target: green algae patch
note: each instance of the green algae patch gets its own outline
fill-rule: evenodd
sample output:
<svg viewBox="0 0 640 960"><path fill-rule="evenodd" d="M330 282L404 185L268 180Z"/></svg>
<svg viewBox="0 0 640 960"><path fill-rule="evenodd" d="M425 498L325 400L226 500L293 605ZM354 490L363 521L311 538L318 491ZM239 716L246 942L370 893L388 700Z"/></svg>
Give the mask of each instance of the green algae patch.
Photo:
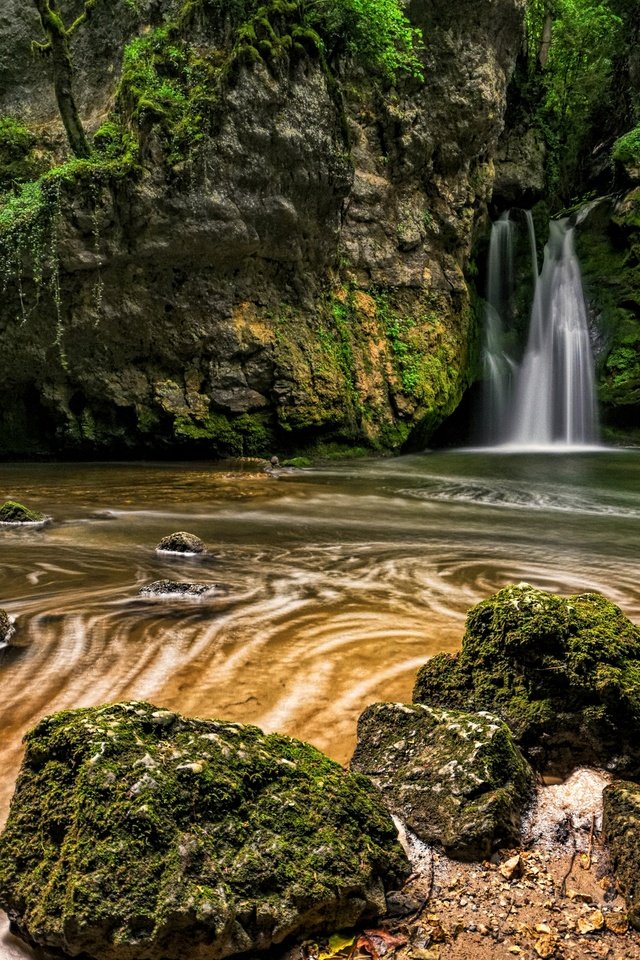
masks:
<svg viewBox="0 0 640 960"><path fill-rule="evenodd" d="M378 703L367 708L358 721L358 741L350 767L373 778L389 807L424 842L441 846L449 856L465 861L485 859L501 847L518 845L520 841L522 815L533 792L535 775L517 747L507 724L486 713L468 713L400 703Z"/></svg>
<svg viewBox="0 0 640 960"><path fill-rule="evenodd" d="M25 738L26 752L5 832L0 839L0 902L21 938L67 953L103 960L147 958L220 958L271 946L316 931L347 927L385 912L385 889L399 885L411 871L397 840L396 830L374 787L366 778L350 774L309 745L250 726L187 718L140 701L62 712L41 721Z"/></svg>
<svg viewBox="0 0 640 960"><path fill-rule="evenodd" d="M456 655L439 654L419 670L414 692L414 701L435 706L489 711L506 720L531 762L539 769L565 773L582 764L594 764L631 776L640 774L640 630L626 618L620 609L595 592L564 598L522 584L508 587L474 607L468 614L461 652Z"/></svg>
<svg viewBox="0 0 640 960"><path fill-rule="evenodd" d="M31 510L17 501L9 500L4 503L0 508L0 523L11 523L15 524L28 523L43 523L47 518L41 513Z"/></svg>

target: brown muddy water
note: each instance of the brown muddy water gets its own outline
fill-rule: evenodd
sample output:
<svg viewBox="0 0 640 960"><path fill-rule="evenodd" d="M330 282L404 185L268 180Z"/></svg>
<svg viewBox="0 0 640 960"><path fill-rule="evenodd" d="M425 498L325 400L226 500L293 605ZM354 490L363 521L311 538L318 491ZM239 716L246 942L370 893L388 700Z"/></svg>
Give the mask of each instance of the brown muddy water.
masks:
<svg viewBox="0 0 640 960"><path fill-rule="evenodd" d="M17 621L12 644L0 651L0 824L4 821L19 766L22 734L44 714L66 708L139 697L193 715L253 723L308 740L341 762L350 758L359 712L373 701L409 699L417 667L437 651L458 649L467 608L506 584L523 580L562 593L600 590L640 623L640 451L544 455L471 452L434 453L389 460L364 460L268 477L256 464L0 464L0 498L16 498L52 517L45 527L0 527L0 603ZM207 582L219 588L200 600L143 600L138 589L157 579ZM184 528L206 541L211 552L204 558L161 557L153 550L162 536ZM7 934L0 919L0 960L32 956Z"/></svg>

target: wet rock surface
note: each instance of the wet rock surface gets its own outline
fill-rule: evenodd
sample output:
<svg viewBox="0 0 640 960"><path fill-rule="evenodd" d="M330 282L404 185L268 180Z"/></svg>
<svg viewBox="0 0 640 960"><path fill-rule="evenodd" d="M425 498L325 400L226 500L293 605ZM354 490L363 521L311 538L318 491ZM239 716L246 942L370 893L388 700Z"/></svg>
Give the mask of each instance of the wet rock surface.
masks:
<svg viewBox="0 0 640 960"><path fill-rule="evenodd" d="M257 727L186 718L143 702L61 712L40 722L26 737L26 753L7 825L0 841L0 905L8 912L15 933L50 950L105 960L219 958L268 948L291 937L350 926L385 913L385 890L399 887L411 871L394 826L373 785L365 778L349 773L310 746L280 735L265 735Z"/></svg>
<svg viewBox="0 0 640 960"><path fill-rule="evenodd" d="M506 724L487 714L472 714L420 706L390 703L373 705L364 712L358 723L358 741L350 767L372 777L390 808L422 841L442 847L450 857L463 860L482 860L498 848L513 845L520 840L522 815L533 792L534 774L518 749Z"/></svg>
<svg viewBox="0 0 640 960"><path fill-rule="evenodd" d="M508 83L522 39L524 0L464 0L454 11L446 0L415 0L408 6L412 20L425 33L425 85L401 82L390 96L381 97L365 71L334 64L330 76L315 57L283 59L276 71L256 62L221 93L215 129L182 161L169 160L154 128L145 137L138 175L94 189L76 181L61 191L58 245L61 303L44 298L26 270L21 289L31 319L24 325L16 284L0 309L6 332L0 407L0 446L8 452L178 450L217 456L266 454L279 440L287 445L313 437L399 450L414 433L416 446L457 406L471 376L469 343L474 327L464 270L492 183L494 152L502 128ZM77 98L89 133L101 122L117 88L125 43L171 15L177 4L166 0L118 1L113 9L97 5L89 28L74 35ZM48 122L51 138L59 147L64 143L49 78L30 58L30 41L39 34L35 10L12 0L0 19L0 99L7 113ZM199 53L216 60L225 43L202 15L195 38Z"/></svg>
<svg viewBox="0 0 640 960"><path fill-rule="evenodd" d="M183 598L187 599L194 598L198 598L213 593L216 589L215 584L179 582L168 580L157 580L140 588L139 592L139 596L147 598L161 598L176 599Z"/></svg>
<svg viewBox="0 0 640 960"><path fill-rule="evenodd" d="M12 620L5 610L0 609L0 646L4 646L8 644L15 631L14 625Z"/></svg>
<svg viewBox="0 0 640 960"><path fill-rule="evenodd" d="M635 928L640 929L640 785L630 782L618 781L607 787L603 795L604 804L603 827L611 858L616 883L627 899L629 910L629 919Z"/></svg>
<svg viewBox="0 0 640 960"><path fill-rule="evenodd" d="M22 524L41 523L45 522L46 518L43 514L32 510L17 501L9 500L4 503L0 508L0 523L11 524Z"/></svg>
<svg viewBox="0 0 640 960"><path fill-rule="evenodd" d="M503 590L474 607L468 615L460 654L435 656L419 671L414 691L414 701L442 707L491 711L507 721L530 762L538 769L564 774L583 764L599 766L624 775L640 775L640 631L613 603L594 593L562 598L521 583Z"/></svg>
<svg viewBox="0 0 640 960"><path fill-rule="evenodd" d="M157 552L164 553L194 555L206 553L206 546L200 538L193 534L183 531L178 531L161 539L156 548Z"/></svg>

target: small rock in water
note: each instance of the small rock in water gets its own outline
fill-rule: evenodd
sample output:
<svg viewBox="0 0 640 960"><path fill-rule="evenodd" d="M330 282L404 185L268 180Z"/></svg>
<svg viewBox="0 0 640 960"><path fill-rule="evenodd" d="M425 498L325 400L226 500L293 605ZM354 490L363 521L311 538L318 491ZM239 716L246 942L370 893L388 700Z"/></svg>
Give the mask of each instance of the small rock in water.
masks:
<svg viewBox="0 0 640 960"><path fill-rule="evenodd" d="M22 504L16 501L8 500L0 508L0 523L11 524L19 524L42 523L46 520L45 515L36 511L31 510Z"/></svg>
<svg viewBox="0 0 640 960"><path fill-rule="evenodd" d="M166 553L190 555L202 554L206 552L206 547L203 541L195 535L184 531L180 531L164 537L156 547L156 552Z"/></svg>
<svg viewBox="0 0 640 960"><path fill-rule="evenodd" d="M215 590L215 585L211 584L199 583L180 582L168 580L158 580L142 587L139 591L139 595L143 597L151 597L160 598L164 597L177 598L196 598L202 596Z"/></svg>
<svg viewBox="0 0 640 960"><path fill-rule="evenodd" d="M4 610L0 609L0 647L8 644L15 631L12 619L9 616Z"/></svg>

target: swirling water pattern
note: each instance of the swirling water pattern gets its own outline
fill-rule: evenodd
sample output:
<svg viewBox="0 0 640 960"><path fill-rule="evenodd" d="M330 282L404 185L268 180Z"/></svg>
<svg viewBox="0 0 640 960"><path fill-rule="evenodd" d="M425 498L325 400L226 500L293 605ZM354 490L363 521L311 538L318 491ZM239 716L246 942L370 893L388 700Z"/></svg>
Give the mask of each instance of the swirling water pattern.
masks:
<svg viewBox="0 0 640 960"><path fill-rule="evenodd" d="M0 528L0 603L17 621L13 644L0 651L0 822L4 821L21 757L21 735L41 717L55 710L129 698L142 698L189 714L250 722L309 740L342 762L347 760L354 744L357 715L371 701L409 699L416 668L437 651L458 649L468 607L507 583L525 580L565 594L598 589L619 604L631 618L640 621L640 453L628 452L556 457L446 453L343 464L269 478L256 467L178 464L0 465L0 497L15 497L52 516L44 528ZM214 583L217 589L198 600L141 599L138 588L158 578ZM212 551L204 558L161 557L153 550L162 535L184 528L204 538ZM0 942L0 960L29 955L7 934Z"/></svg>

